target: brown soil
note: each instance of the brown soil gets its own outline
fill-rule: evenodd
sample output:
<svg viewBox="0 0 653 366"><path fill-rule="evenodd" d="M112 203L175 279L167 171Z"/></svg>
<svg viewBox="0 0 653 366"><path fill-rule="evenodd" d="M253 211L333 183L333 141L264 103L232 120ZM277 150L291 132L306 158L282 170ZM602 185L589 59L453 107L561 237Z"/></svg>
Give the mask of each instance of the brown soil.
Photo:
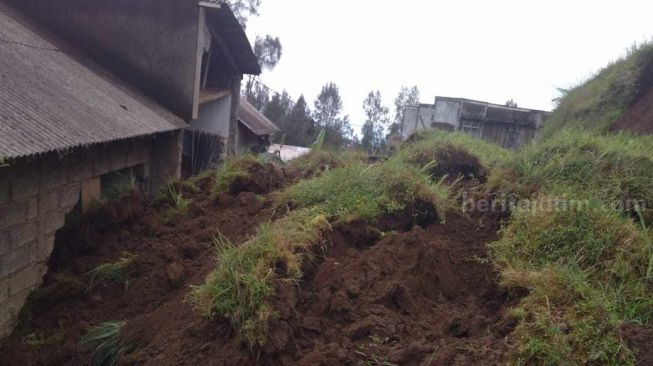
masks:
<svg viewBox="0 0 653 366"><path fill-rule="evenodd" d="M616 131L625 130L643 135L653 134L653 87L650 87L647 92L643 93L618 121L611 127L611 131ZM653 68L651 72L653 75Z"/></svg>
<svg viewBox="0 0 653 366"><path fill-rule="evenodd" d="M493 365L499 363L506 348L505 337L513 328L506 315L509 306L517 302L496 285L497 274L481 259L486 257L485 244L495 239L498 225L495 217L467 218L451 212L443 225L425 219L406 231L385 234L363 222L335 223L326 254L309 268L302 283L277 283L278 291L273 301L279 317L272 323L268 345L252 351L244 347L225 320L212 321L202 318L186 300L190 285L202 283L215 264L212 237L220 232L235 243L242 243L259 225L273 217L272 203L249 192L243 192L236 196L222 196L212 201L205 193L197 195L187 213L168 224L161 224L162 208L148 206L136 196L129 197L84 221L79 229L62 232L57 239L57 249L45 284L32 301L32 314L20 328L0 346L0 365L78 365L90 363L90 352L79 347L81 333L89 327L107 321L126 320L129 339L137 339L139 348L120 362L128 365L347 365L391 363L401 365ZM127 289L122 285L104 287L88 292L84 289L85 273L100 264L117 261L126 251L138 255ZM199 187L210 186L209 182L198 182Z"/></svg>
<svg viewBox="0 0 653 366"><path fill-rule="evenodd" d="M509 301L508 295L496 285L497 274L478 260L486 256L485 243L495 238L497 228L493 220L479 228L479 222L450 213L444 225L415 226L409 232L389 234L382 238L379 232L361 222L350 224L336 224L331 237L331 247L324 260L307 274L299 292L293 284L288 284L280 291L277 308L284 310L272 325L271 342L262 350L268 365L347 365L388 363L402 365L497 365L506 347L503 338L513 330L508 322L503 321Z"/></svg>
<svg viewBox="0 0 653 366"><path fill-rule="evenodd" d="M648 366L653 365L653 348L650 346L653 345L653 327L628 324L622 328L622 336L626 339L629 346L635 354L638 366Z"/></svg>
<svg viewBox="0 0 653 366"><path fill-rule="evenodd" d="M31 315L12 336L5 340L0 348L0 365L76 365L89 364L90 353L81 349L78 344L83 330L106 321L128 320L131 327L143 333L144 339L155 338L159 329L175 319L182 323L204 323L185 301L190 285L201 283L214 266L213 237L219 232L236 243L244 241L260 223L268 220L272 213L270 202L257 200L256 207L242 206L240 202L252 202L238 195L228 206L220 206L206 195L200 193L184 215L167 224L162 224L161 214L167 209L148 206L137 195L109 205L84 221L79 227L58 233L50 270L42 287L36 291L30 302ZM89 293L86 289L87 272L99 265L117 261L126 252L137 254L127 289L123 285L101 286ZM29 345L29 338L37 338L37 345Z"/></svg>
<svg viewBox="0 0 653 366"><path fill-rule="evenodd" d="M230 184L229 188L230 194L237 194L241 192L252 192L258 194L266 194L281 187L284 182L284 175L282 170L277 165L270 163L255 163L248 166L248 176L235 179L233 183Z"/></svg>

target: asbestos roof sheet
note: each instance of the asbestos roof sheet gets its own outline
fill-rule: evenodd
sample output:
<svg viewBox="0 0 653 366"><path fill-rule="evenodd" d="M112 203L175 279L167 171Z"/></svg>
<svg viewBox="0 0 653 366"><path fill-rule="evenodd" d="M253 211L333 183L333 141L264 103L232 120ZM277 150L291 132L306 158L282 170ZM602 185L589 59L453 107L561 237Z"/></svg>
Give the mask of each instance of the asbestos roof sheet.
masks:
<svg viewBox="0 0 653 366"><path fill-rule="evenodd" d="M244 98L241 98L238 116L239 121L242 123L257 136L261 136L270 135L281 131L272 121L271 121L260 112Z"/></svg>
<svg viewBox="0 0 653 366"><path fill-rule="evenodd" d="M163 108L124 84L67 44L57 39L0 2L0 158L15 158L68 149L81 146L126 139L185 128L186 123Z"/></svg>

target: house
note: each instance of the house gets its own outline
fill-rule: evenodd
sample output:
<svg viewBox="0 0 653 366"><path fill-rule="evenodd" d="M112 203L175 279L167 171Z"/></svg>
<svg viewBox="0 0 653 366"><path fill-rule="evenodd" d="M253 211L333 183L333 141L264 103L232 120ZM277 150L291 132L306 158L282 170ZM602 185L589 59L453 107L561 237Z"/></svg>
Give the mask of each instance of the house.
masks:
<svg viewBox="0 0 653 366"><path fill-rule="evenodd" d="M416 132L429 129L442 129L450 131L461 131L492 142L509 149L517 149L535 137L537 131L543 124L550 113L545 111L527 109L472 100L462 98L436 97L434 105L424 104L405 107L401 136L404 141Z"/></svg>
<svg viewBox="0 0 653 366"><path fill-rule="evenodd" d="M192 0L148 0L126 1L86 0L0 0L0 163L0 305L0 336L10 332L15 318L30 292L41 283L54 244L55 234L64 224L66 216L77 207L85 208L101 194L110 178L118 174L131 174L143 190L154 193L169 181L180 176L184 129L197 120L208 118L204 113L213 104L221 104L216 110L226 119L229 133L225 134L226 151L235 151L237 144L253 139L246 130L238 127L242 74L260 74L260 69L244 31L229 8L217 3Z"/></svg>
<svg viewBox="0 0 653 366"><path fill-rule="evenodd" d="M230 102L229 96L224 96L208 103L200 103L200 118L191 121L189 129L185 132L182 175L186 177L196 175L206 170L216 168L219 164L224 152L224 142L230 134L229 125L229 120L226 116L227 106ZM273 134L278 133L280 129L245 99L241 97L238 109L237 118L238 122L235 135L234 147L235 153L249 152L262 153L267 151Z"/></svg>
<svg viewBox="0 0 653 366"><path fill-rule="evenodd" d="M258 75L261 71L256 57L242 27L228 6L221 2L190 0L148 0L126 1L86 0L7 0L91 56L104 67L189 123L190 128L185 133L183 167L184 174L197 174L207 167L213 167L208 162L218 160L225 154L234 154L251 147L252 135L257 133L239 124L241 82L244 75Z"/></svg>

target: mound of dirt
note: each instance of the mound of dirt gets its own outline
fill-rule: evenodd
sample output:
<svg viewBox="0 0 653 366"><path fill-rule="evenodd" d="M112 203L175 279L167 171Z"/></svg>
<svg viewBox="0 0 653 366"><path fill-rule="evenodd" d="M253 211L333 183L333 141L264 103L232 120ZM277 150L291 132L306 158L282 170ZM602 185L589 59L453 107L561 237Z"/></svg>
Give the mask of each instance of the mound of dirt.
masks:
<svg viewBox="0 0 653 366"><path fill-rule="evenodd" d="M431 150L423 152L411 162L420 166L428 167L428 172L434 179L438 180L446 176L446 181L453 182L462 178L463 182L468 182L474 179L481 183L486 183L487 171L477 157L466 151L457 148L453 146L441 146Z"/></svg>
<svg viewBox="0 0 653 366"><path fill-rule="evenodd" d="M397 228L400 232L382 233L386 228L361 222L335 223L324 255L305 268L305 277L298 283L277 283L273 302L277 315L271 325L268 343L259 349L250 350L242 344L226 320L211 321L201 316L186 300L191 286L202 283L215 266L213 238L219 232L237 244L244 242L257 226L273 217L272 202L249 191L216 200L204 192L195 195L187 212L170 221L161 220L165 209L135 200L128 216L109 208L105 225L95 225L95 219L85 221L79 229L57 236L58 260L54 261L44 286L38 291L51 301L30 314L22 326L0 346L0 365L90 365L91 351L80 347L79 341L85 329L109 321L126 321L125 336L137 342L137 350L120 360L123 365L339 365L373 364L400 365L493 365L499 363L506 348L505 336L513 330L506 310L518 301L497 286L497 273L481 259L486 257L486 243L497 239L497 218L488 216L469 218L451 212L443 225L427 218L416 226ZM86 288L87 272L99 265L118 261L127 252L136 255L129 283L101 286L91 291Z"/></svg>
<svg viewBox="0 0 653 366"><path fill-rule="evenodd" d="M502 321L509 304L508 295L496 285L497 274L488 266L482 265L474 258L485 257L485 243L495 237L496 227L487 226L479 231L474 221L451 214L445 225L432 225L425 229L418 226L407 232L387 235L381 239L374 229L365 229L360 223L336 225L331 236L331 248L324 261L308 273L300 291L292 284L281 285L275 308L283 310L272 326L271 340L263 350L269 365L330 365L385 364L412 365L433 364L462 365L497 364L506 348L504 337L513 329Z"/></svg>
<svg viewBox="0 0 653 366"><path fill-rule="evenodd" d="M0 345L0 365L90 365L90 351L79 348L80 337L86 329L104 322L127 320L129 332L138 333L139 347L144 347L158 337L165 325L172 325L175 336L184 337L188 335L179 331L186 324L215 327L214 323L205 320L195 313L186 300L190 285L202 283L215 264L213 238L219 233L236 243L245 241L260 223L267 221L272 216L271 202L264 199L254 213L250 206L244 207L237 198L229 207L218 207L215 201L209 197L208 190L193 197L194 202L185 213L170 222L160 219L167 207L150 206L135 195L108 205L93 215L84 219L80 226L59 232L55 244L55 251L44 285L33 293L26 318L17 331ZM99 265L117 262L126 252L136 255L128 284L116 284L98 287L90 292L87 288L88 272ZM158 364L156 360L149 358L148 363ZM179 349L180 355L187 351Z"/></svg>
<svg viewBox="0 0 653 366"><path fill-rule="evenodd" d="M236 178L229 186L229 192L234 195L243 192L252 192L258 194L266 194L281 187L284 182L284 175L282 170L277 165L270 163L257 163L248 165L247 170L248 174L245 176Z"/></svg>

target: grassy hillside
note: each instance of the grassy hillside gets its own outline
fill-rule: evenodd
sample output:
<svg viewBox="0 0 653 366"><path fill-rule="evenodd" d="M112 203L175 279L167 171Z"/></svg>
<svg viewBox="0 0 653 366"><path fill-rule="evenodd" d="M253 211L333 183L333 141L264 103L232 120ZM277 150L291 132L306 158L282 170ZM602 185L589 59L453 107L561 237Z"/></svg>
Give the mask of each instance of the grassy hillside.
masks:
<svg viewBox="0 0 653 366"><path fill-rule="evenodd" d="M626 56L607 66L585 82L569 90L562 98L559 105L548 120L541 132L540 138L548 138L562 130L570 128L593 132L606 132L611 125L617 121L640 93L647 72L650 73L653 62L653 43L649 42L629 50Z"/></svg>

